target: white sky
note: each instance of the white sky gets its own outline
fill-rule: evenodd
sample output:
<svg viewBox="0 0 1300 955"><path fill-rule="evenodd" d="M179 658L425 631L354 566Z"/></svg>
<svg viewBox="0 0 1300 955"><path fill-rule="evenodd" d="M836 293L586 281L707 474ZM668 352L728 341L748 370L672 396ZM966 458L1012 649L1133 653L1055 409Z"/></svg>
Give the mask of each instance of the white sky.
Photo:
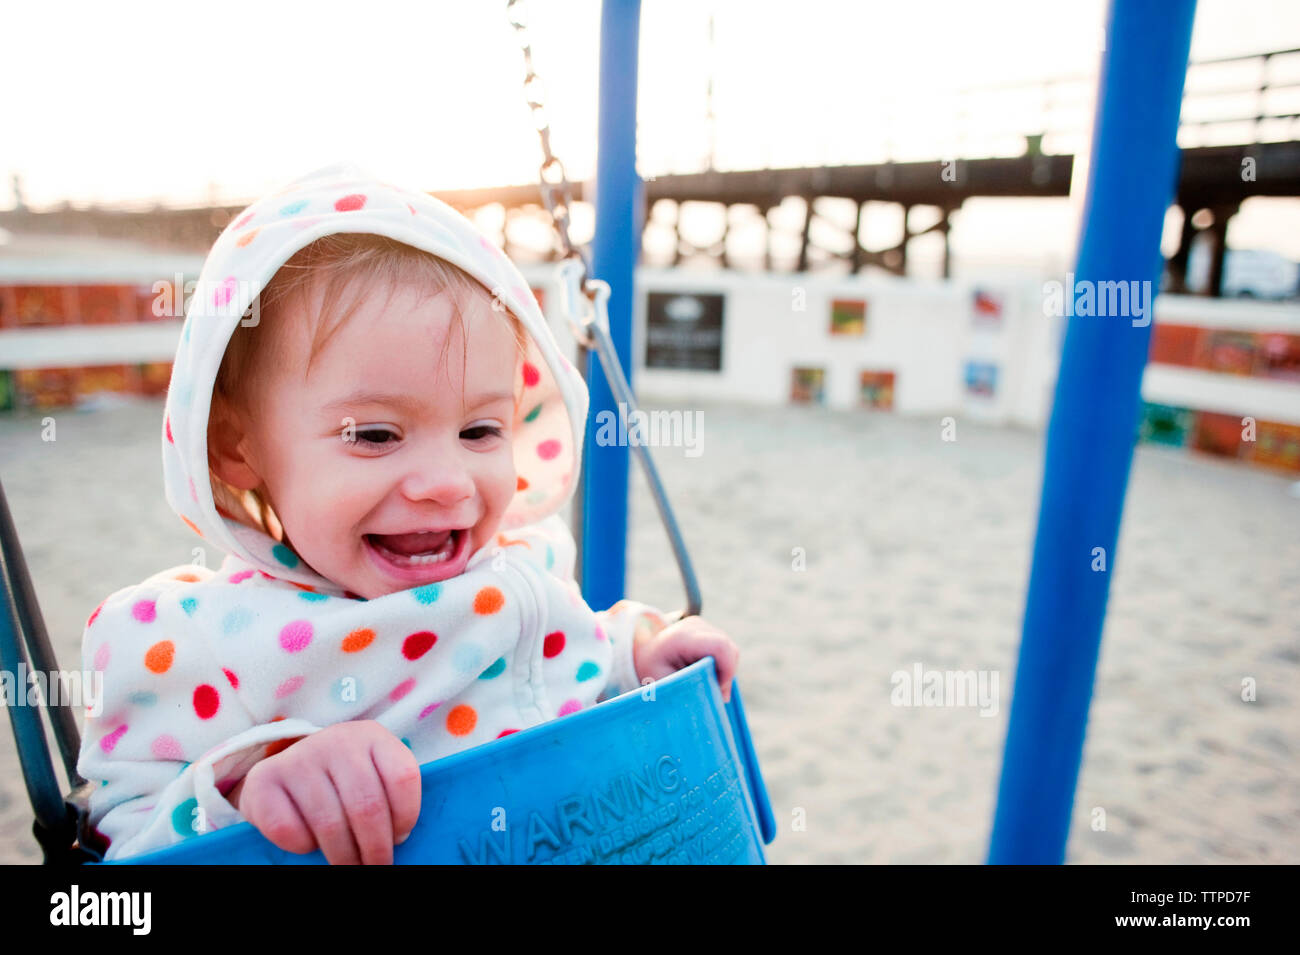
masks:
<svg viewBox="0 0 1300 955"><path fill-rule="evenodd" d="M8 176L19 173L28 202L246 201L318 166L349 157L383 177L432 189L534 182L541 152L522 93L522 54L501 2L391 2L338 5L235 0L217 5L163 2L13 4L5 11L5 50L0 62L0 123L6 132L0 156L0 204L9 204ZM642 7L638 126L641 175L701 169L707 152L706 87L713 69L718 168L830 164L944 155L973 141L954 138L950 89L1096 73L1106 5L1100 0L1008 0L921 2L644 0ZM536 67L545 82L553 145L574 180L594 171L600 4L595 0L532 0L528 7ZM1292 0L1200 0L1191 59L1300 47L1300 4ZM1042 230L1049 253L1070 221L1062 203L970 202L960 215L953 246L973 245L994 258L1025 248L1027 231ZM1233 245L1269 247L1300 259L1300 202L1256 200L1233 221ZM708 13L716 17L712 55L708 43ZM882 237L898 226L892 221L878 225Z"/></svg>

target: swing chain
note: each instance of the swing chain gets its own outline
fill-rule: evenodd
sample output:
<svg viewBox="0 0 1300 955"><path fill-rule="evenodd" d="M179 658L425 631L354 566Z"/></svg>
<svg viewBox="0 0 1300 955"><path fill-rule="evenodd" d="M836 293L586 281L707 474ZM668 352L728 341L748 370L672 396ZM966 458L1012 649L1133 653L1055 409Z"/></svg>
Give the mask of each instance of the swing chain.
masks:
<svg viewBox="0 0 1300 955"><path fill-rule="evenodd" d="M591 270L585 253L573 244L568 232L571 199L569 185L562 162L551 151L549 125L542 100L540 79L533 67L531 48L526 35L526 22L522 16L523 0L507 0L507 9L511 24L520 36L526 71L524 82L525 95L539 133L545 158L540 170L542 196L565 248L557 271L563 312L577 343L597 356L623 415L636 410L635 399L620 363L608 326L608 302L611 290L608 282L590 278ZM670 539L687 594L687 608L669 616L669 623L700 612L701 601L698 584L678 526L657 471L647 449L638 441L631 444L643 467L660 515ZM548 169L558 167L559 182L548 179Z"/></svg>
<svg viewBox="0 0 1300 955"><path fill-rule="evenodd" d="M507 0L507 12L511 25L519 36L525 63L524 89L526 101L533 114L533 120L540 137L544 158L540 168L540 183L542 198L562 241L564 259L575 258L582 264L580 287L589 298L594 299L594 290L587 287L587 279L591 272L587 258L582 249L574 245L569 234L569 211L572 205L569 182L562 162L551 150L549 121L545 109L541 79L534 69L523 0ZM550 173L553 167L557 173Z"/></svg>
<svg viewBox="0 0 1300 955"><path fill-rule="evenodd" d="M597 351L598 343L591 330L596 323L601 323L608 338L608 312L607 305L610 294L610 286L602 280L586 279L585 265L579 258L564 258L557 267L557 282L560 292L561 310L577 343L589 351Z"/></svg>

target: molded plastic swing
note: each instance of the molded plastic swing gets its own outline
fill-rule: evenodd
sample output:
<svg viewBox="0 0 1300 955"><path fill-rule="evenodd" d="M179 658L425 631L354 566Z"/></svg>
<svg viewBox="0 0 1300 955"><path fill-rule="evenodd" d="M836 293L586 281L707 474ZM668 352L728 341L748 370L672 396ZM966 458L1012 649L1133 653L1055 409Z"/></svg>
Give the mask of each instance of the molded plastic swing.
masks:
<svg viewBox="0 0 1300 955"><path fill-rule="evenodd" d="M763 845L775 838L775 823L745 718L738 680L733 679L730 704L722 701L713 659L707 657L669 677L593 707L423 765L421 821L393 856L398 864L764 863ZM62 797L37 707L13 706L10 714L27 788L36 816L33 830L48 863L100 861L84 839L90 785L75 772L80 740L70 708L42 700L74 792ZM0 665L11 673L58 670L4 494L0 485L0 556L5 604L0 620ZM293 854L275 847L249 823L186 839L176 846L119 860L122 864L324 864L323 853ZM584 346L596 349L612 389L631 413L636 406L609 337L604 311L610 289L605 282L588 282L590 296L579 294L578 263L571 259L560 264L559 274L569 316L588 300L595 308L575 331ZM687 608L673 617L699 613L700 593L679 529L648 451L636 448L672 543L687 592Z"/></svg>
<svg viewBox="0 0 1300 955"><path fill-rule="evenodd" d="M582 711L423 765L421 818L409 838L394 850L395 864L764 864L763 843L772 839L773 822L736 689L731 704L723 704L709 657L659 682ZM299 855L276 848L247 822L163 849L120 860L123 864L324 864L322 852Z"/></svg>

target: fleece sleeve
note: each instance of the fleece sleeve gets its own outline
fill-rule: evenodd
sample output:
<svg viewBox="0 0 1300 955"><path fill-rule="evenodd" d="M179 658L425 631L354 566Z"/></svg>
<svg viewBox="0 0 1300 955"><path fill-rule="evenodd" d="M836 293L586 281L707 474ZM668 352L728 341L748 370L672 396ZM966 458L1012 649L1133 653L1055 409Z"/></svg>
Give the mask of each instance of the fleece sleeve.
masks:
<svg viewBox="0 0 1300 955"><path fill-rule="evenodd" d="M113 593L91 616L83 636L83 668L100 675L100 693L88 708L77 768L81 775L97 786L90 797L90 824L107 844L106 861L162 848L245 820L224 797L257 761L294 739L322 728L298 717L263 723L253 718L230 690L235 677L217 664L193 622L175 617L186 613L183 602L168 598L167 584L151 581ZM202 752L192 752L168 730L188 708L208 725L205 739L220 741Z"/></svg>
<svg viewBox="0 0 1300 955"><path fill-rule="evenodd" d="M608 609L595 611L598 623L610 642L611 653L610 672L598 702L636 688L641 685L634 661L634 648L637 641L646 639L668 625L666 615L654 606L624 598ZM498 536L498 544L502 546L527 546L548 572L567 584L580 597L580 589L575 577L576 559L576 545L567 524L557 513L538 523Z"/></svg>

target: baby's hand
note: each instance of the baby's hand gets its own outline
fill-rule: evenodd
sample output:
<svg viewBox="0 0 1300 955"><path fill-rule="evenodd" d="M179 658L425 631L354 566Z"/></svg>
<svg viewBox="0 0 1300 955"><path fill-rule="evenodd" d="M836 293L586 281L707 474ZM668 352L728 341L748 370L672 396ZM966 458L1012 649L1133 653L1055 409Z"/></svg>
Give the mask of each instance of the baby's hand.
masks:
<svg viewBox="0 0 1300 955"><path fill-rule="evenodd" d="M226 798L272 843L287 851L303 854L320 848L330 864L392 864L394 845L405 840L418 819L421 799L420 767L413 754L397 737L376 721L350 721L326 727L256 764Z"/></svg>
<svg viewBox="0 0 1300 955"><path fill-rule="evenodd" d="M653 635L634 644L634 663L639 679L649 678L657 680L707 656L714 658L718 681L724 702L730 702L731 683L738 667L739 648L725 633L694 614L668 626Z"/></svg>

